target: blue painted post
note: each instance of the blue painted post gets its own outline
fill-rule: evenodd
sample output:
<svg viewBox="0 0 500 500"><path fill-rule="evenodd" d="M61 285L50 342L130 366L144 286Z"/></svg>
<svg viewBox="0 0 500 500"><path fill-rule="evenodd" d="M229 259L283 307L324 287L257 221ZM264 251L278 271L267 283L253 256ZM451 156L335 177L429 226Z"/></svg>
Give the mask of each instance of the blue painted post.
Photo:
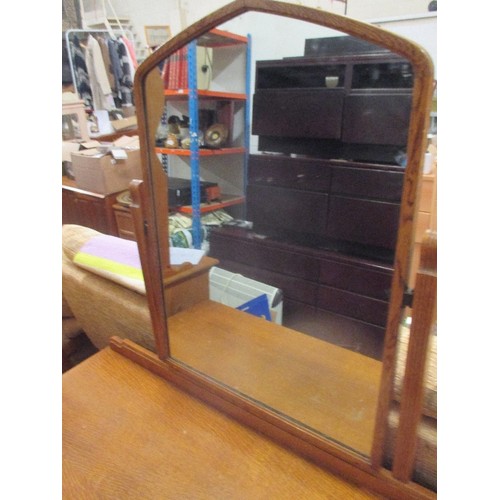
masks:
<svg viewBox="0 0 500 500"><path fill-rule="evenodd" d="M199 132L198 109L197 75L196 58L196 41L191 41L188 47L188 76L189 98L189 122L190 144L191 185L192 201L192 216L193 244L194 248L201 249L201 227L200 198L199 159Z"/></svg>

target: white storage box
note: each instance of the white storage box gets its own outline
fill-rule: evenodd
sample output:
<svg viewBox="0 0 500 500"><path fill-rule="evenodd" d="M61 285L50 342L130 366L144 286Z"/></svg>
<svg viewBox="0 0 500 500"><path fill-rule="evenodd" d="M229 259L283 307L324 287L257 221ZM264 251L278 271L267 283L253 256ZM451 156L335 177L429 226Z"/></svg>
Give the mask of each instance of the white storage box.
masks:
<svg viewBox="0 0 500 500"><path fill-rule="evenodd" d="M282 299L283 295L280 289L259 282L243 276L243 275L230 272L218 267L214 267L210 270L209 279L209 299L234 308L237 308L249 301L258 297L264 294L267 296L272 321L278 324L282 325L282 310L283 304Z"/></svg>

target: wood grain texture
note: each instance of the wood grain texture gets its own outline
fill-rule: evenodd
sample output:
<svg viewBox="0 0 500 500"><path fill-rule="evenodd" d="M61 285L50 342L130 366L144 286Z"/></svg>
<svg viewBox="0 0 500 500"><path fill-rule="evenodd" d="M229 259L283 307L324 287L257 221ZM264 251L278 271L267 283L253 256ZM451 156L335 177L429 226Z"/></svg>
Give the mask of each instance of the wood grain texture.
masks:
<svg viewBox="0 0 500 500"><path fill-rule="evenodd" d="M208 406L131 361L107 348L67 372L63 376L63 437L62 488L63 498L136 499L237 499L341 498L374 499L379 497L328 472Z"/></svg>
<svg viewBox="0 0 500 500"><path fill-rule="evenodd" d="M337 475L364 486L388 499L403 500L412 500L435 499L435 493L413 482L402 482L394 478L390 472L382 468L373 468L367 459L342 447L336 447L335 453L331 453L331 443L316 434L309 432L304 433L304 427L284 418L262 405L255 405L253 401L220 384L215 383L204 375L194 371L170 358L164 362L150 351L128 340L112 337L110 344L112 349L167 381L174 384L193 396L268 437L280 444ZM305 433L308 439L304 439Z"/></svg>

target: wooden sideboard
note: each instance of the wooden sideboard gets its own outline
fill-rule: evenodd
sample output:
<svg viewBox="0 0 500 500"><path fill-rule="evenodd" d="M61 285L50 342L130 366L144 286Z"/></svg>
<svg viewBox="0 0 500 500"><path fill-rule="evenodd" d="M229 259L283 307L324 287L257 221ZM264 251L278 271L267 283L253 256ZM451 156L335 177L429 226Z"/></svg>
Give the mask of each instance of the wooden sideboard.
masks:
<svg viewBox="0 0 500 500"><path fill-rule="evenodd" d="M64 175L62 177L62 224L76 224L86 226L101 232L115 236L120 236L118 227L113 207L116 202L119 192L105 195L78 188L75 181ZM138 134L137 128L116 132L109 134L91 138L100 142L112 142L123 136L134 136Z"/></svg>
<svg viewBox="0 0 500 500"><path fill-rule="evenodd" d="M62 224L76 224L91 228L103 233L115 236L119 236L113 209L118 193L105 195L80 189L76 187L75 181L63 176L62 179Z"/></svg>

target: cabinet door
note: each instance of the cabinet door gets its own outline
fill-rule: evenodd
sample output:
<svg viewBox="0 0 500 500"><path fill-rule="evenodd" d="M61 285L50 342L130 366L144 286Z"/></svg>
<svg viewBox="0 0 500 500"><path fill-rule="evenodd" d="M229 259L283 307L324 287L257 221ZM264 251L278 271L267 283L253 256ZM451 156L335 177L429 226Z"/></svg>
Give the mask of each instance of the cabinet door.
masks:
<svg viewBox="0 0 500 500"><path fill-rule="evenodd" d="M81 219L79 216L75 200L75 193L66 189L62 189L62 224L81 224Z"/></svg>
<svg viewBox="0 0 500 500"><path fill-rule="evenodd" d="M347 143L360 144L391 145L405 147L407 140L411 102L411 94L391 93L378 94L374 92L369 94L352 94L346 97L344 107L342 130L342 141Z"/></svg>
<svg viewBox="0 0 500 500"><path fill-rule="evenodd" d="M274 136L341 139L341 131L342 113L344 98L344 91L333 89L326 90L296 89L288 89L284 90L260 90L255 93L253 103L253 120L252 131L254 135Z"/></svg>
<svg viewBox="0 0 500 500"><path fill-rule="evenodd" d="M94 229L100 232L109 233L109 228L107 222L107 215L105 206L103 201L90 197L79 195L75 197L76 208L82 221L81 224Z"/></svg>

